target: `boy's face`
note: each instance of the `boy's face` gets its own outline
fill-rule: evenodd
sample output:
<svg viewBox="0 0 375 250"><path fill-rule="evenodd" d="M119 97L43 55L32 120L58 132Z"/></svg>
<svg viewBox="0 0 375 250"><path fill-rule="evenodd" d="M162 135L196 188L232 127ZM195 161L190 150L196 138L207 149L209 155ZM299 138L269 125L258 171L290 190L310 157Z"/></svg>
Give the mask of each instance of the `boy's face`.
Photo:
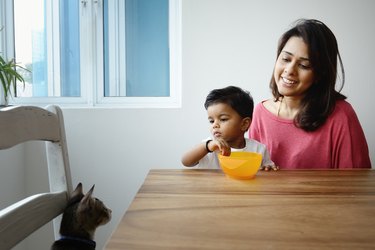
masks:
<svg viewBox="0 0 375 250"><path fill-rule="evenodd" d="M238 144L243 142L244 134L248 129L251 122L251 118L242 118L230 105L223 103L218 103L211 105L207 108L208 120L210 124L210 131L214 138L220 138L224 140L232 147L236 147Z"/></svg>

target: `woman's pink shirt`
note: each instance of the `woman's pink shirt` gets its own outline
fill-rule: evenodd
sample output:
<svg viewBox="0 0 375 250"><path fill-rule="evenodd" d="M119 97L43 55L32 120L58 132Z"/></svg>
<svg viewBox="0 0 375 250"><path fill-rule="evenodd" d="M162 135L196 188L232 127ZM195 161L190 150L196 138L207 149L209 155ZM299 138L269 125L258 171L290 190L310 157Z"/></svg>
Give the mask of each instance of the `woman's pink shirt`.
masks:
<svg viewBox="0 0 375 250"><path fill-rule="evenodd" d="M295 126L292 120L281 119L270 112L260 103L254 108L253 119L249 133L250 137L266 145L270 153L272 161L282 169L316 169L339 168L371 168L368 147L364 133L357 116L351 105L345 101L337 101L335 109L324 124L317 130L313 132L307 132Z"/></svg>

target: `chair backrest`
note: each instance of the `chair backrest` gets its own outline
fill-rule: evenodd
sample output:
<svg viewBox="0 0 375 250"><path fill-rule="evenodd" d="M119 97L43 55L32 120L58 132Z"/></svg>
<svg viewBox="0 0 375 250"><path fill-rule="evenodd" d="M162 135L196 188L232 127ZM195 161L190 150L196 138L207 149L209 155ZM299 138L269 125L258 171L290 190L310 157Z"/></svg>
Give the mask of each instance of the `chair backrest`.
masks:
<svg viewBox="0 0 375 250"><path fill-rule="evenodd" d="M66 206L70 195L72 192L72 186L64 123L62 111L58 106L50 105L44 109L32 106L19 106L0 108L0 150L10 148L21 143L29 141L45 141L50 191L47 193L35 194L5 208L0 211L0 249L10 249L36 230L61 214ZM55 237L58 233L59 221L55 219L54 223Z"/></svg>

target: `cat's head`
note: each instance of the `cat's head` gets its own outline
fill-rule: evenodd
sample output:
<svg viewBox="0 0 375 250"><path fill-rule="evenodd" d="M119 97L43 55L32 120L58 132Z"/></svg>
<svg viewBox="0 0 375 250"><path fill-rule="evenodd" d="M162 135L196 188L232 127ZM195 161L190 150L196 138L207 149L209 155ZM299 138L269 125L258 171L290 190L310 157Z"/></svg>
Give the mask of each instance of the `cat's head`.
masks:
<svg viewBox="0 0 375 250"><path fill-rule="evenodd" d="M71 204L79 202L77 207L75 217L78 223L85 229L89 231L94 231L98 226L103 225L109 222L111 218L111 213L112 213L111 209L107 208L103 202L100 199L93 197L94 185L91 188L86 194L83 194L82 188L82 184L79 183L73 193L70 199L69 203Z"/></svg>

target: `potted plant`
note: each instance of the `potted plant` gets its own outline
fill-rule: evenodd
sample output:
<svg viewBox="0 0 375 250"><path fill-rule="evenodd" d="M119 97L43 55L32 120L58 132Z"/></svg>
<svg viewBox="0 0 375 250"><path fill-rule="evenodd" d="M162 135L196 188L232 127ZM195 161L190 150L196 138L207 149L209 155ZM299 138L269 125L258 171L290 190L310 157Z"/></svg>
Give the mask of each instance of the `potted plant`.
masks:
<svg viewBox="0 0 375 250"><path fill-rule="evenodd" d="M16 94L17 80L21 82L25 87L25 82L23 76L19 73L17 72L17 68L19 68L28 71L27 69L23 67L16 63L14 59L7 61L0 55L0 76L1 88L2 92L0 98L1 101L0 106L7 106L9 101L9 98L12 94L12 92Z"/></svg>
<svg viewBox="0 0 375 250"><path fill-rule="evenodd" d="M24 88L25 86L25 81L22 75L18 72L17 73L17 69L21 69L30 72L29 70L16 63L14 59L9 60L9 61L3 58L1 54L0 55L0 90L0 107L3 106L8 106L9 98L12 94L12 89L14 94L16 93L17 81L17 80L21 82L23 85ZM0 27L0 31L2 31L4 27Z"/></svg>

